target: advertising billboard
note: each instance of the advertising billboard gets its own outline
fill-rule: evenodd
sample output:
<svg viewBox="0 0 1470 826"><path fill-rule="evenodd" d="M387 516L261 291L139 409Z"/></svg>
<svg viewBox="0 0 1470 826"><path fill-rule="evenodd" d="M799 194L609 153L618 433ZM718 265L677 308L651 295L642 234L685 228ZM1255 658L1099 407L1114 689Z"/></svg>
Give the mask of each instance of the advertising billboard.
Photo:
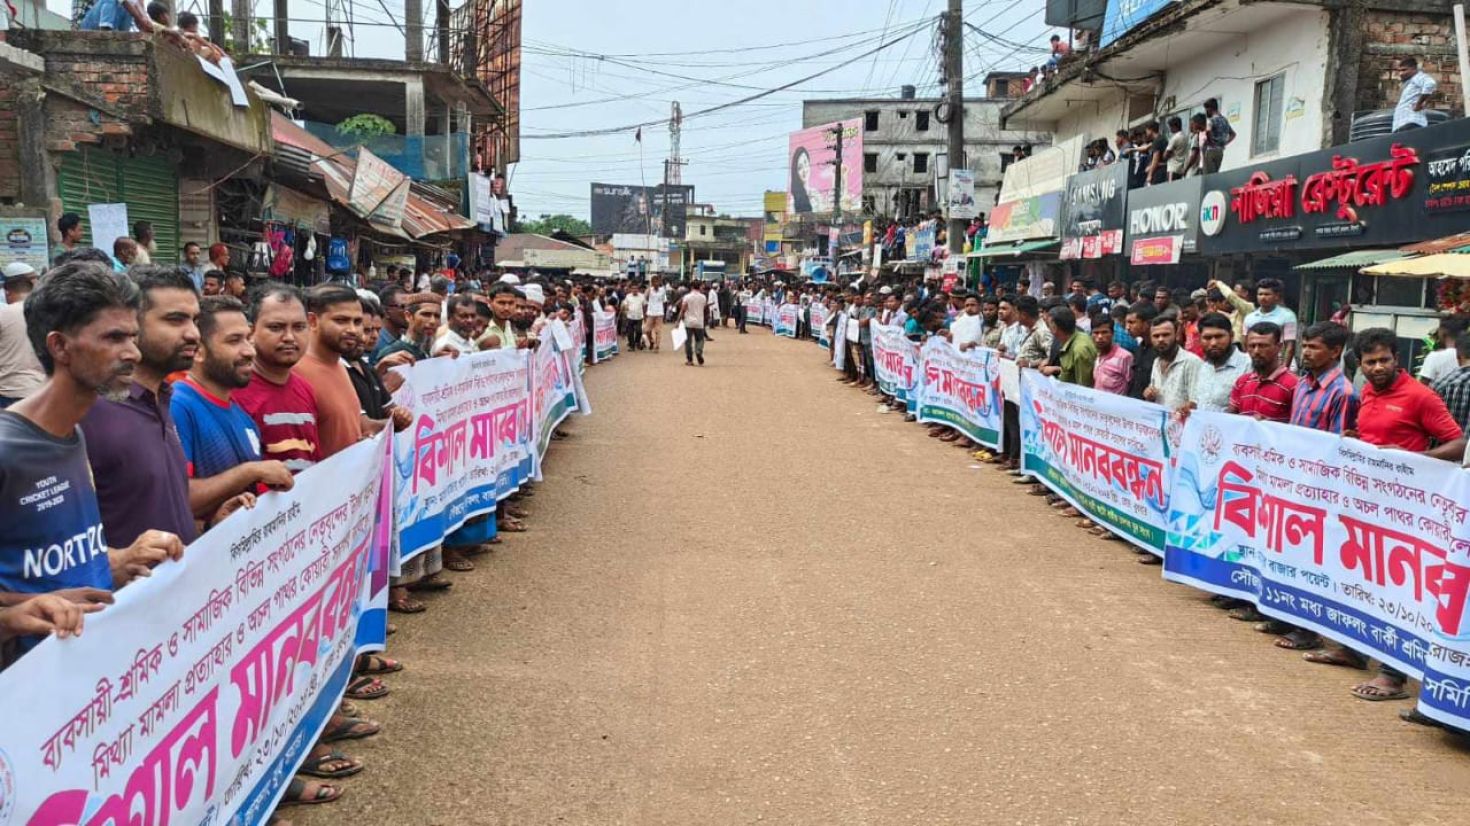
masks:
<svg viewBox="0 0 1470 826"><path fill-rule="evenodd" d="M1060 258L1064 260L1081 259L1097 259L1103 256L1123 252L1123 231L1126 220L1125 202L1128 197L1128 164L1116 163L1105 167L1076 174L1068 179L1063 206Z"/></svg>
<svg viewBox="0 0 1470 826"><path fill-rule="evenodd" d="M790 135L788 156L789 168L788 212L792 214L808 213L827 214L834 213L837 166L835 162L837 130L841 129L842 139L841 178L841 210L854 214L861 213L863 161L862 118L856 118L805 129Z"/></svg>
<svg viewBox="0 0 1470 826"><path fill-rule="evenodd" d="M647 187L636 185L623 185L591 183L590 210L593 232L600 235L625 234L655 234L667 238L683 239L688 207L694 200L694 187L690 185L662 185Z"/></svg>

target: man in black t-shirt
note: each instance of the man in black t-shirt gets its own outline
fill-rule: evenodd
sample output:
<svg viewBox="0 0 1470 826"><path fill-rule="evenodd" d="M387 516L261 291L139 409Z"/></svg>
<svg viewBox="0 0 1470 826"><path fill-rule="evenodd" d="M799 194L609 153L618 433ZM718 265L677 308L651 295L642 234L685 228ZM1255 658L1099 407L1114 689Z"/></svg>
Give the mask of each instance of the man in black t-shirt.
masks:
<svg viewBox="0 0 1470 826"><path fill-rule="evenodd" d="M1168 178L1166 157L1168 148L1168 142L1161 134L1160 127L1157 121L1152 121L1145 126L1145 132L1148 143L1148 165L1146 171L1147 185L1151 186L1166 182Z"/></svg>

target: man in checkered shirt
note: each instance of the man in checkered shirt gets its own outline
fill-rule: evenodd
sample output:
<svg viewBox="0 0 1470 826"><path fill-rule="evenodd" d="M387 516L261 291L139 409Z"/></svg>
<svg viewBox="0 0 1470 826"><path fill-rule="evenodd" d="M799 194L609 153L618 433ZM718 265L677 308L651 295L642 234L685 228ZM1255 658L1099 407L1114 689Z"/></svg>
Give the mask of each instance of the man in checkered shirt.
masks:
<svg viewBox="0 0 1470 826"><path fill-rule="evenodd" d="M1459 366L1456 370L1442 377L1433 383L1432 388L1444 401L1451 415L1464 431L1470 424L1470 333L1460 334L1454 343Z"/></svg>

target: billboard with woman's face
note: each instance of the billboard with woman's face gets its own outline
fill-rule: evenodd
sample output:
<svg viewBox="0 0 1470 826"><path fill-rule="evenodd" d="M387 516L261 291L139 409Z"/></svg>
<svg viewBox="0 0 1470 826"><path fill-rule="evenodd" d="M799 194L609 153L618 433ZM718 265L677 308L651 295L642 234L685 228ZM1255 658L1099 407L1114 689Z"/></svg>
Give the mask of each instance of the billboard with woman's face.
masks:
<svg viewBox="0 0 1470 826"><path fill-rule="evenodd" d="M788 211L793 214L804 213L828 214L834 212L837 168L833 162L837 138L836 129L842 129L841 206L844 212L854 214L861 212L863 163L862 118L856 118L809 128L792 134L789 143L789 186Z"/></svg>

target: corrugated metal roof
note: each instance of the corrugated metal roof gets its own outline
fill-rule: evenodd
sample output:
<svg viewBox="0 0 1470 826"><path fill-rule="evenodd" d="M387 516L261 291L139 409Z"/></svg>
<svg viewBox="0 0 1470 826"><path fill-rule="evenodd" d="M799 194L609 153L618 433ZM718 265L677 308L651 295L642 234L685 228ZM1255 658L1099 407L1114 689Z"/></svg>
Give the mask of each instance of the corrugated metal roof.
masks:
<svg viewBox="0 0 1470 826"><path fill-rule="evenodd" d="M1371 250L1356 250L1295 266L1294 270L1358 269L1369 266L1397 260L1409 257L1409 254L1396 250L1369 249Z"/></svg>
<svg viewBox="0 0 1470 826"><path fill-rule="evenodd" d="M1431 255L1454 252L1459 253L1470 252L1470 235L1470 231L1405 246L1400 248L1401 252L1423 255Z"/></svg>
<svg viewBox="0 0 1470 826"><path fill-rule="evenodd" d="M312 166L322 177L332 201L350 210L348 198L357 161L296 125L279 113L273 113L272 130L277 146L290 147L312 153ZM384 234L410 240L445 232L474 228L476 224L468 218L446 210L412 190L420 184L412 184L400 228L377 221L366 221L373 229Z"/></svg>

